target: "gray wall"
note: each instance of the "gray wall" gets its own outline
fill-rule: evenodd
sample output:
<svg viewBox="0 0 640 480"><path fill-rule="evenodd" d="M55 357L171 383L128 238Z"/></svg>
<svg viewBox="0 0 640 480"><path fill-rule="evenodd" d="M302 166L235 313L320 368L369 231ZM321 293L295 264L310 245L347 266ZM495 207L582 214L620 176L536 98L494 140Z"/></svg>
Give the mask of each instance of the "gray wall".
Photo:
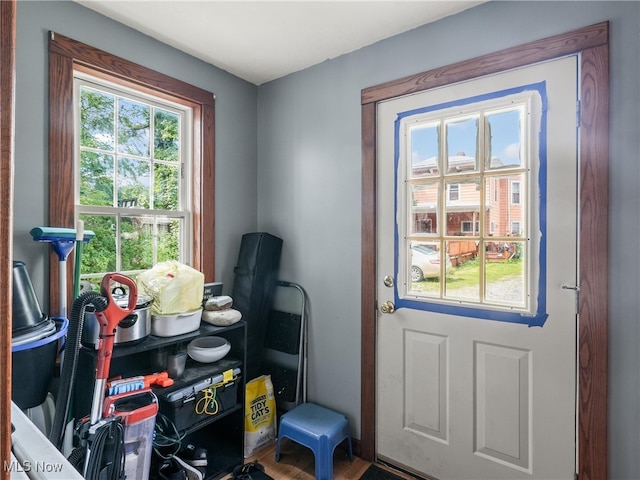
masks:
<svg viewBox="0 0 640 480"><path fill-rule="evenodd" d="M640 86L640 4L636 2L491 2L256 88L220 70L207 65L71 2L18 2L16 121L15 212L14 258L27 262L40 298L47 299L47 247L30 240L30 227L47 224L47 33L50 29L214 92L216 98L216 275L230 288L241 234L258 229L282 236L284 244L280 278L303 284L309 295L310 315L309 398L346 412L352 423L354 437L360 436L360 200L361 196L360 95L361 88L605 20L611 21L611 118L610 323L610 405L611 479L640 479L640 353L640 324L637 319L640 305L640 262L637 254L639 216ZM470 32L464 38L451 32Z"/></svg>
<svg viewBox="0 0 640 480"><path fill-rule="evenodd" d="M632 2L491 2L261 86L258 95L258 226L285 239L280 277L303 284L310 298L309 398L344 411L350 418L355 438L360 434L360 202L361 198L360 95L362 88L609 19L611 35L611 149L610 284L611 298L610 337L610 415L611 479L640 479L640 380L639 262L637 253L640 203L638 192L639 171L640 51L640 3Z"/></svg>
<svg viewBox="0 0 640 480"><path fill-rule="evenodd" d="M37 293L46 312L48 304L48 245L32 241L29 232L33 226L48 226L48 31L54 31L212 92L216 95L216 185L216 280L225 282L225 290L231 290L233 279L233 267L237 259L240 236L246 232L255 231L257 223L256 206L256 157L257 129L256 106L257 90L256 86L165 45L70 1L19 1L17 10L16 69L16 95L14 259L26 262Z"/></svg>

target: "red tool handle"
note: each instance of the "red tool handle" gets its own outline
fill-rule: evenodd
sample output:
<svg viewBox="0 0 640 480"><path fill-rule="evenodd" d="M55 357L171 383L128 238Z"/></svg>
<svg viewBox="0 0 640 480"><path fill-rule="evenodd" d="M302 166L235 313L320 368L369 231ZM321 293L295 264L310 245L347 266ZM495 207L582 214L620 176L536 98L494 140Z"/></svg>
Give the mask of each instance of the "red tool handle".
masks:
<svg viewBox="0 0 640 480"><path fill-rule="evenodd" d="M158 385L162 387L166 387L170 386L174 384L174 380L170 378L167 371L157 373L143 376L143 381L146 388L150 387L152 385Z"/></svg>
<svg viewBox="0 0 640 480"><path fill-rule="evenodd" d="M116 329L119 323L130 314L135 308L137 304L137 287L134 281L130 277L117 273L109 273L104 276L101 285L101 295L107 298L107 307L101 311L96 310L95 316L99 323L98 354L96 372L96 379L107 379L110 367L110 363L112 354ZM128 304L126 308L120 307L113 299L110 286L112 282L117 282L129 287Z"/></svg>

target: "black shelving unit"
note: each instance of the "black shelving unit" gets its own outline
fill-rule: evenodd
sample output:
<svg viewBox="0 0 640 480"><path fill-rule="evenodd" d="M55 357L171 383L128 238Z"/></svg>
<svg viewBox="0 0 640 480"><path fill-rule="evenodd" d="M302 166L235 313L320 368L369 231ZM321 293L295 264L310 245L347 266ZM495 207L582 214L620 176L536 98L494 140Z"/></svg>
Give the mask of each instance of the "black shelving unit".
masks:
<svg viewBox="0 0 640 480"><path fill-rule="evenodd" d="M179 378L174 380L174 385L166 388L165 393L188 385L196 378L215 375L237 367L241 372L235 382L233 390L224 395L224 408L214 415L199 417L179 431L183 437L183 445L190 443L207 449L208 464L206 474L207 479L219 478L243 462L245 373L247 333L245 320L229 326L219 327L202 322L198 330L186 334L169 337L160 337L151 335L140 341L132 344L115 345L112 356L109 378L122 376L123 378L154 373L152 355L155 350L171 348L185 349L189 342L197 337L214 335L226 338L231 345L231 350L222 360L209 364L199 363L188 357L184 374ZM97 356L94 349L82 346L79 353L76 380L73 393L73 413L76 419L86 416L90 413ZM157 395L162 392L159 387L153 387Z"/></svg>

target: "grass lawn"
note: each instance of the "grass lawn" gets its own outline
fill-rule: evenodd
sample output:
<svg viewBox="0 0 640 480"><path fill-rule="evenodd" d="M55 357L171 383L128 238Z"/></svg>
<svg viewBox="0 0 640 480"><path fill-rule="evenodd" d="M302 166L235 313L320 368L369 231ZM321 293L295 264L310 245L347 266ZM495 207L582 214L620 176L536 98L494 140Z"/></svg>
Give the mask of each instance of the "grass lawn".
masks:
<svg viewBox="0 0 640 480"><path fill-rule="evenodd" d="M476 286L479 284L479 262L477 259L465 263L449 270L446 279L448 291ZM518 278L522 276L523 272L523 265L521 259L504 262L492 262L486 264L485 272L486 278L485 282L489 284L514 278ZM415 292L421 292L438 295L440 287L438 278L434 278L412 283L412 290Z"/></svg>

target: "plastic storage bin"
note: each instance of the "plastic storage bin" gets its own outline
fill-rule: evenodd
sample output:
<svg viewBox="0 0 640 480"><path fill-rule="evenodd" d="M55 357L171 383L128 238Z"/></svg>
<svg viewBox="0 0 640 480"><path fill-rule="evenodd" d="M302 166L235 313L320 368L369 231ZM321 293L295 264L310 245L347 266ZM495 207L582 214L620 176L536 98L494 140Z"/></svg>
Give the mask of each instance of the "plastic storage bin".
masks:
<svg viewBox="0 0 640 480"><path fill-rule="evenodd" d="M69 321L65 318L54 318L56 326L55 332L48 336L34 341L12 346L12 400L22 409L32 408L42 404L45 400L49 389L49 385L53 376L58 348L58 340L66 335Z"/></svg>
<svg viewBox="0 0 640 480"><path fill-rule="evenodd" d="M151 334L156 336L165 337L169 337L189 333L199 329L202 315L202 308L188 312L170 315L151 315Z"/></svg>

